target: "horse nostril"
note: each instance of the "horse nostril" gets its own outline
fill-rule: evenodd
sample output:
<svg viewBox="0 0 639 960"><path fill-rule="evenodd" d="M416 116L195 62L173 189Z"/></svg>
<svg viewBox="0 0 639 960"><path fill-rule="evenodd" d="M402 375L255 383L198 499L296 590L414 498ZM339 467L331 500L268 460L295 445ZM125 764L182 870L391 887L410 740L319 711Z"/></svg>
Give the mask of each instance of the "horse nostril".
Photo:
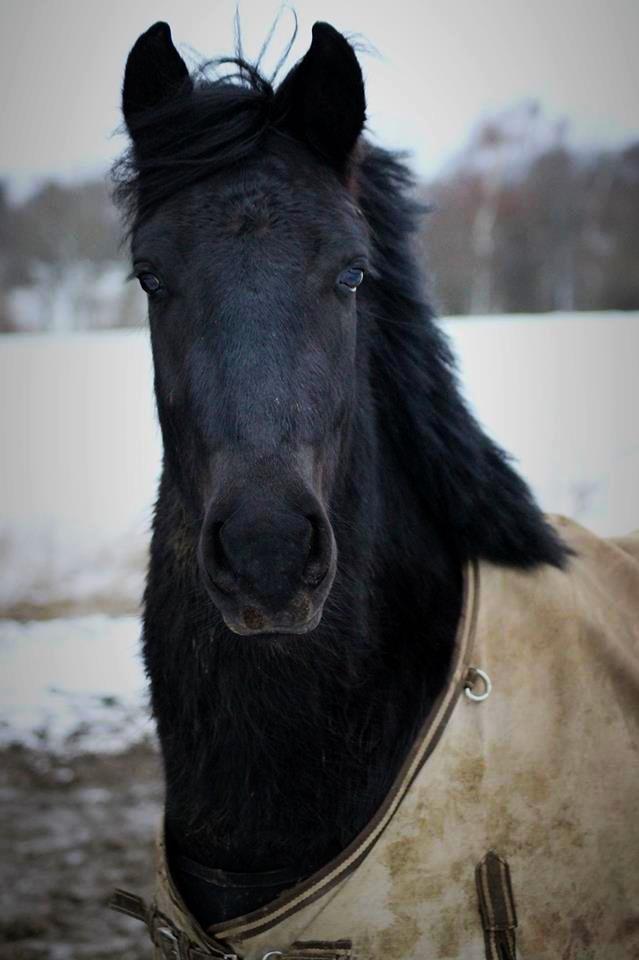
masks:
<svg viewBox="0 0 639 960"><path fill-rule="evenodd" d="M216 522L211 525L208 545L210 562L209 571L212 582L222 593L232 594L236 587L236 579L225 550L221 533L224 522Z"/></svg>
<svg viewBox="0 0 639 960"><path fill-rule="evenodd" d="M302 579L309 587L316 587L320 585L327 575L330 564L330 539L325 521L319 516L307 515L306 519L311 524L312 532L309 552Z"/></svg>
<svg viewBox="0 0 639 960"><path fill-rule="evenodd" d="M314 588L318 587L324 580L328 571L328 566L322 571L316 575L305 572L303 579L307 586Z"/></svg>

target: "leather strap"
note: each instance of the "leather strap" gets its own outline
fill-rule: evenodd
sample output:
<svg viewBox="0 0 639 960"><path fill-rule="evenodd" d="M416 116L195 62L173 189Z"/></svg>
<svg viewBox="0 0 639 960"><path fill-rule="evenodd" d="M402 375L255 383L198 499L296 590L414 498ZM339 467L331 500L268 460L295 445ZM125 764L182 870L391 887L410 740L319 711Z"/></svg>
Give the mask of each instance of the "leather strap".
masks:
<svg viewBox="0 0 639 960"><path fill-rule="evenodd" d="M177 869L209 884L225 888L261 888L278 887L286 885L292 886L300 881L303 875L303 871L288 868L256 873L241 873L212 868L203 865L182 855L178 855L171 858L172 870Z"/></svg>
<svg viewBox="0 0 639 960"><path fill-rule="evenodd" d="M150 906L139 896L117 888L109 902L110 908L139 920L147 926L151 940L164 960L206 960L206 958L217 958L217 960L239 960L238 956L220 941L215 941L211 938L211 946L206 948L194 943L163 914L157 910L154 904Z"/></svg>
<svg viewBox="0 0 639 960"><path fill-rule="evenodd" d="M476 867L476 882L479 906L484 932L486 960L517 960L516 945L516 937L517 917L508 863L491 850Z"/></svg>
<svg viewBox="0 0 639 960"><path fill-rule="evenodd" d="M148 906L141 897L117 888L109 902L109 907L145 923L153 943L163 960L237 960L241 960L240 956L224 943L209 936L210 946L204 947L195 943L168 918L156 909L155 905ZM295 942L288 951L268 951L261 960L351 960L352 943L346 940L332 942L326 941Z"/></svg>

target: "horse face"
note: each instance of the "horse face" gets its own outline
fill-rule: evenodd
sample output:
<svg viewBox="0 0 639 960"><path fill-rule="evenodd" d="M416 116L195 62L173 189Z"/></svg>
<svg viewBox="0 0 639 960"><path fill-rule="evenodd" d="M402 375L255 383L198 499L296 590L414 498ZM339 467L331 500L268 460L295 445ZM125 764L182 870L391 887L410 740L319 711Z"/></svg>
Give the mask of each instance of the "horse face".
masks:
<svg viewBox="0 0 639 960"><path fill-rule="evenodd" d="M365 222L344 182L344 156L310 147L294 118L305 57L280 88L287 102L287 128L270 130L255 155L194 183L163 202L133 231L133 269L148 296L157 401L165 448L165 466L200 525L198 561L207 590L230 629L237 633L304 633L317 627L336 572L336 546L329 518L331 496L338 479L338 467L348 439L356 386L357 296L368 267L368 240Z"/></svg>
<svg viewBox="0 0 639 960"><path fill-rule="evenodd" d="M164 207L136 233L133 244L134 270L148 292L157 399L168 464L194 508L204 516L199 551L201 568L210 594L236 632L286 630L301 632L316 626L335 572L335 545L327 513L354 400L358 289L367 269L367 239L360 216L344 190L301 151L287 148L239 172L228 173L194 189Z"/></svg>

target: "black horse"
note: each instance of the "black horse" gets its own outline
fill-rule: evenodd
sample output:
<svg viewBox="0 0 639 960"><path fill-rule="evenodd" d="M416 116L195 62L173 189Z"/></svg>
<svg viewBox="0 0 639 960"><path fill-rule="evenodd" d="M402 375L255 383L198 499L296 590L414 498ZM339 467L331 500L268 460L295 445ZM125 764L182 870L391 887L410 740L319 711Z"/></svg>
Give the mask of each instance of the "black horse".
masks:
<svg viewBox="0 0 639 960"><path fill-rule="evenodd" d="M166 776L166 833L171 871L192 913L206 925L256 908L338 855L378 809L445 679L461 607L463 566L474 557L517 568L562 564L567 553L502 451L482 431L460 396L448 343L433 319L410 243L419 217L410 175L398 158L364 140L365 100L361 69L348 41L328 24L316 23L309 51L276 88L242 58L231 59L231 74L191 77L163 22L142 34L128 57L122 106L133 149L119 166L119 194L131 217L133 271L148 296L158 410L164 445L164 464L155 514L144 614L144 652Z"/></svg>

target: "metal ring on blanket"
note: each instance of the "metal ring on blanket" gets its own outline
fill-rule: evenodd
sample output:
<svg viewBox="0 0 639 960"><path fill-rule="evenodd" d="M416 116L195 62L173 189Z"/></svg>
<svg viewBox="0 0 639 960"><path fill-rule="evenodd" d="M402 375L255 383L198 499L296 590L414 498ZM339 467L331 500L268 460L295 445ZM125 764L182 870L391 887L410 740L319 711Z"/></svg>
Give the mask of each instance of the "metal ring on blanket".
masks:
<svg viewBox="0 0 639 960"><path fill-rule="evenodd" d="M487 673L480 669L475 667L471 667L468 672L464 687L464 692L468 699L475 702L480 702L486 700L489 696L492 690L492 683ZM483 686L481 693L476 693L472 690L478 678L482 682Z"/></svg>

